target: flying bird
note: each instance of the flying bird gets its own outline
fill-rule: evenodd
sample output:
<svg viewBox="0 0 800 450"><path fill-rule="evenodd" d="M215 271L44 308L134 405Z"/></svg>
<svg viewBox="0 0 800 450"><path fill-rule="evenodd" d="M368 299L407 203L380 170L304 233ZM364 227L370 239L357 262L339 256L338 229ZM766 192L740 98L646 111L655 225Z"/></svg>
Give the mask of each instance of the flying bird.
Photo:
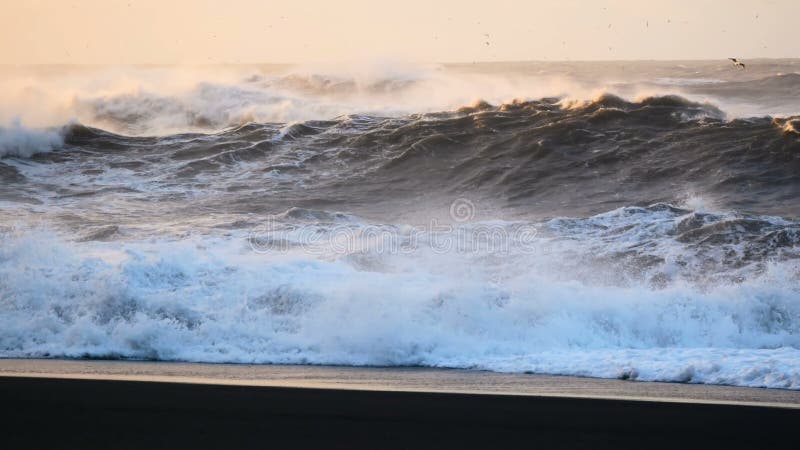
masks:
<svg viewBox="0 0 800 450"><path fill-rule="evenodd" d="M735 67L743 69L746 69L746 65L737 59L735 58L727 58L732 61Z"/></svg>

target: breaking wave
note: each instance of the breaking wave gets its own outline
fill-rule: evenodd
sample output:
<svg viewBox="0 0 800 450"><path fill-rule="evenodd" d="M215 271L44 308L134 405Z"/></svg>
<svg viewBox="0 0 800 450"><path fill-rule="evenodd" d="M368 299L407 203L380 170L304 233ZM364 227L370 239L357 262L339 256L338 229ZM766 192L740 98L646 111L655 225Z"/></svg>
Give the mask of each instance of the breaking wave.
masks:
<svg viewBox="0 0 800 450"><path fill-rule="evenodd" d="M447 65L415 65L397 62L356 63L340 66L101 67L8 67L0 70L0 123L7 123L17 116L33 127L53 127L72 121L126 135L166 135L185 132L216 132L250 122L298 122L358 114L387 117L452 110L481 98L492 104L507 103L514 99L529 100L547 97L584 100L609 92L631 101L646 96L678 95L696 101L722 105L729 117L784 116L800 114L795 103L799 87L800 68L794 60L756 64L745 74L731 71L728 62L698 62L695 67L666 63L610 64L562 63L527 63Z"/></svg>
<svg viewBox="0 0 800 450"><path fill-rule="evenodd" d="M352 209L364 215L384 214L399 202L421 195L437 209L458 196L528 214L595 214L618 207L680 201L698 193L713 200L718 208L787 216L800 216L800 205L794 200L800 191L800 141L795 129L798 117L729 119L717 107L674 96L647 97L633 102L606 93L590 101L570 102L555 98L512 102L494 106L484 101L453 111L394 117L351 115L334 119L289 123L250 123L215 134L187 134L158 137L127 137L80 125L66 127L63 150L50 156L58 160L61 176L81 183L64 186L65 194L94 186L100 190L108 187L107 177L85 179L85 169L115 175L117 184L151 186L167 177L191 187L212 176L220 189L236 189L240 195L232 205L228 198L201 196L193 199L219 211L229 211L238 204L241 212L255 209L284 210L292 206ZM303 193L265 197L260 194L288 189L302 183ZM19 168L35 177L34 168Z"/></svg>
<svg viewBox="0 0 800 450"><path fill-rule="evenodd" d="M101 69L90 77L80 68L0 77L0 120L11 124L0 132L0 357L120 358L220 362L369 365L414 365L800 389L800 145L796 61L748 63L748 71L731 71L728 63L698 62L696 67L666 63L523 63L331 72L317 68Z"/></svg>
<svg viewBox="0 0 800 450"><path fill-rule="evenodd" d="M8 156L13 156L26 158L38 153L46 153L63 146L63 137L61 132L50 130L36 130L25 128L18 121L10 126L0 126L0 158Z"/></svg>
<svg viewBox="0 0 800 450"><path fill-rule="evenodd" d="M542 231L534 253L510 253L500 260L484 253L434 252L424 246L403 255L363 250L314 259L301 251L276 255L255 254L243 238L197 238L152 242L66 242L48 233L4 232L0 254L0 348L6 357L81 357L252 363L375 365L415 365L769 387L800 389L800 320L798 246L800 225L771 218L721 217L658 204L650 208L628 208L584 219L560 218L538 224ZM320 221L320 215L301 214L305 220Z"/></svg>

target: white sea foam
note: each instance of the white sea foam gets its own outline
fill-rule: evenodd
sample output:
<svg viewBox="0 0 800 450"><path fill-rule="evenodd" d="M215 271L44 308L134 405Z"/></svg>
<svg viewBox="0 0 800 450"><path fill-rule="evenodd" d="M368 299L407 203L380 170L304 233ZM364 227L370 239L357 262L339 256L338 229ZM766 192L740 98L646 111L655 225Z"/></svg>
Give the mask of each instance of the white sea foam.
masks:
<svg viewBox="0 0 800 450"><path fill-rule="evenodd" d="M521 99L556 97L581 100L592 99L603 93L613 93L627 99L674 94L698 101L720 105L732 117L769 114L797 110L797 103L788 96L757 100L737 97L743 89L710 94L692 89L720 85L727 81L739 81L741 73L721 71L717 65L706 62L697 63L701 72L708 72L708 79L669 64L657 65L642 63L617 66L561 63L529 63L489 66L452 66L383 62L384 63L269 67L247 66L191 67L106 67L61 69L47 68L21 68L0 70L0 124L18 116L33 127L58 126L74 120L84 124L128 135L162 135L189 131L212 132L250 122L286 122L328 119L343 115L360 114L391 116L452 110L480 99L495 104ZM755 66L753 74L771 76L772 72L761 74Z"/></svg>
<svg viewBox="0 0 800 450"><path fill-rule="evenodd" d="M19 121L15 121L9 126L0 126L0 158L7 156L14 156L26 158L38 153L44 153L49 152L63 145L63 135L58 131L46 129L31 129L23 127Z"/></svg>
<svg viewBox="0 0 800 450"><path fill-rule="evenodd" d="M542 254L497 259L427 252L390 256L377 266L357 264L352 257L310 258L302 253L254 254L242 237L206 237L141 242L71 243L48 233L8 231L0 237L0 354L5 357L113 357L216 362L363 365L415 365L561 374L800 389L800 295L796 286L798 266L790 262L770 264L765 271L737 284L698 285L677 281L662 289L643 284L614 285L556 277L537 268L566 255Z"/></svg>

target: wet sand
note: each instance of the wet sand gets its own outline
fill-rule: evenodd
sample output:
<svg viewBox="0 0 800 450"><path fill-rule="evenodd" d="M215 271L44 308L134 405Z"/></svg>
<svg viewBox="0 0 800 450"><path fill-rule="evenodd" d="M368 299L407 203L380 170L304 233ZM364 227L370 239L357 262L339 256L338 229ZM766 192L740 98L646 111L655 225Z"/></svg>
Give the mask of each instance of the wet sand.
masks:
<svg viewBox="0 0 800 450"><path fill-rule="evenodd" d="M3 448L451 448L502 448L512 446L551 448L697 448L770 448L794 442L800 417L800 392L790 391L529 375L512 375L460 370L223 365L167 363L35 360L0 360L0 395L3 407Z"/></svg>

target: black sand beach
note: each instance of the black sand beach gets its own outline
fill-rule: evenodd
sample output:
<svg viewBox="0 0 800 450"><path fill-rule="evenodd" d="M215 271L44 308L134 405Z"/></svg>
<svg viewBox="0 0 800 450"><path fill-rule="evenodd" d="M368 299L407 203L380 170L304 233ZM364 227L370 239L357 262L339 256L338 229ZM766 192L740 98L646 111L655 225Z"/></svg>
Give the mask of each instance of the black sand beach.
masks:
<svg viewBox="0 0 800 450"><path fill-rule="evenodd" d="M12 368L32 367L36 362L5 360L0 366L0 396L3 400L3 448L152 448L502 448L509 447L566 448L782 448L794 442L800 412L796 392L771 390L642 383L562 377L547 377L420 369L360 369L131 363L37 361L52 372L14 376ZM469 390L469 380L497 386L506 394L467 392L403 391L401 382L411 383L424 378L445 388ZM364 379L385 379L383 390L376 383L368 387L339 389L317 387L325 372L343 374L364 385ZM684 398L664 397L665 401L612 397L617 388L628 385L631 392L643 391L682 393ZM205 371L250 373L251 379L238 378L237 384L213 384L212 378L197 378ZM271 373L286 381L292 373L301 387L256 385L255 377ZM737 397L749 397L747 404L709 399L728 389ZM142 381L114 379L113 370L139 373ZM529 380L528 392L512 394L509 385L524 391L525 379ZM194 383L168 372L192 373ZM161 367L162 377L153 375L155 367ZM581 384L589 396L579 396ZM606 391L608 399L594 394ZM52 374L60 365L63 374Z"/></svg>

